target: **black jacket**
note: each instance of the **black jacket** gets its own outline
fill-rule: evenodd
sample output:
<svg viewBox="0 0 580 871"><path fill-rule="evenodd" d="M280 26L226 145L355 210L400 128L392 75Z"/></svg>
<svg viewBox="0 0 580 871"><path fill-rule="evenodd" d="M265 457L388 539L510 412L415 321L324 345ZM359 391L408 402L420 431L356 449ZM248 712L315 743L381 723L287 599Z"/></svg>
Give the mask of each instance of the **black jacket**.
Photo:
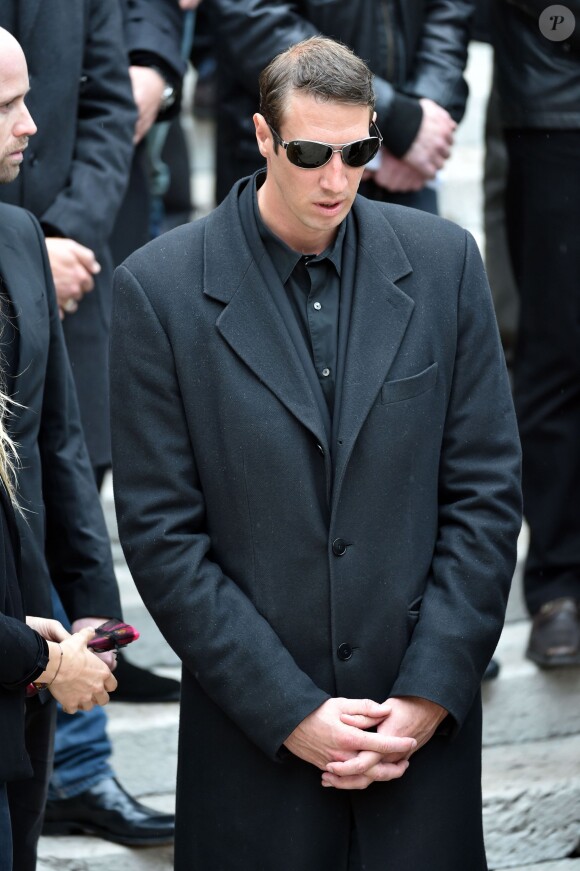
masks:
<svg viewBox="0 0 580 871"><path fill-rule="evenodd" d="M493 0L493 29L498 88L501 100L501 115L505 128L580 129L580 2L573 0L566 5L576 16L576 26L568 41L554 41L543 35L538 24L538 18L547 5L543 0Z"/></svg>
<svg viewBox="0 0 580 871"><path fill-rule="evenodd" d="M257 169L262 163L256 144L252 116L258 109L258 75L273 57L294 43L320 33L344 42L366 61L375 75L376 111L385 146L398 156L404 154L411 145L420 123L421 115L417 99L426 96L446 108L457 121L462 117L467 97L467 87L463 75L467 54L469 27L474 5L473 0L348 0L278 0L272 3L261 0L208 0L208 8L212 15L220 79L217 150L218 199L222 199L233 182L243 174Z"/></svg>
<svg viewBox="0 0 580 871"><path fill-rule="evenodd" d="M0 203L0 271L12 299L18 331L18 376L14 379L13 398L20 404L8 421L11 434L17 443L22 467L19 474L19 499L27 519L17 517L22 543L23 574L22 584L26 613L42 616L51 615L50 581L52 577L70 620L85 616L120 616L121 609L106 527L84 440L74 386L59 318L52 278L41 231L37 221L24 210Z"/></svg>

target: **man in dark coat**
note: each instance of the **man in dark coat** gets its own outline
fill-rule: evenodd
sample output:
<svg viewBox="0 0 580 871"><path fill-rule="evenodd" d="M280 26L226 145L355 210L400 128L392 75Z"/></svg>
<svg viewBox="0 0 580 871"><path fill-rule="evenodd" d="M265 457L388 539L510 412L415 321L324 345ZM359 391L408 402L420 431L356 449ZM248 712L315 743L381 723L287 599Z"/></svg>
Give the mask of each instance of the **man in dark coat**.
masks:
<svg viewBox="0 0 580 871"><path fill-rule="evenodd" d="M22 404L16 441L23 446L22 489L28 499L27 482L33 479L31 501L23 503L29 520L23 533L25 560L30 561L24 584L33 582L34 596L26 596L29 612L44 616L52 613L50 580L54 581L67 614L76 629L119 613L120 605L107 534L94 482L94 468L109 457L109 448L100 441L96 419L100 405L108 421L107 345L112 271L99 273L104 284L83 299L78 311L64 322L65 329L77 322L86 340L76 346L77 387L88 387L78 377L82 370L92 384L84 394L84 432L93 437L92 476L84 507L79 504L86 481L77 474L72 485L62 477L63 468L75 476L76 456L81 454L85 473L86 449L74 385L60 326L48 335L49 312L42 319L31 295L32 281L17 273L17 242L7 218L4 229L16 251L10 264L9 289L19 296L12 300L22 355L14 360L14 398ZM22 156L18 174L0 189L0 198L28 206L40 221L43 232L49 235L48 245L70 254L91 240L102 264L108 259L104 252L117 200L123 193L135 117L117 3L107 0L103 3L1 4L0 20L22 35L33 57L30 73L33 84L26 100L45 122ZM172 818L138 803L120 787L103 758L110 756L103 711L80 714L98 725L85 740L82 775L73 784L85 796L84 827L127 839L158 843L172 840ZM60 277L58 259L50 263L51 279ZM110 606L94 610L90 605L101 600ZM79 593L86 585L90 594L82 601ZM39 812L44 802L45 786L43 782ZM8 318L3 339L13 323ZM49 441L43 443L44 431L50 431ZM105 592L113 585L113 599ZM104 595L94 588L101 582ZM18 345L7 340L8 350ZM69 747L69 772L73 768ZM49 313L58 318L58 307ZM57 301L61 310L67 299Z"/></svg>
<svg viewBox="0 0 580 871"><path fill-rule="evenodd" d="M136 115L131 91L119 0L83 0L77 3L8 0L0 5L0 24L12 33L23 47L33 84L27 102L39 130L25 157L18 180L1 190L0 199L27 208L38 218L44 231L60 309L67 314L63 324L83 421L91 463L95 469L105 469L111 461L108 410L108 339L112 285L112 262L108 244L116 215L126 188L133 149L132 139Z"/></svg>
<svg viewBox="0 0 580 871"><path fill-rule="evenodd" d="M333 40L315 36L278 56L261 75L261 111L254 115L257 143L268 169L238 183L221 206L206 218L166 234L129 258L117 271L112 340L113 471L120 533L126 557L144 601L183 663L177 803L176 869L311 871L414 869L421 871L483 871L486 867L481 822L481 678L501 631L520 527L519 446L510 390L485 273L474 240L458 226L424 213L355 196L365 165L379 146L370 69Z"/></svg>
<svg viewBox="0 0 580 871"><path fill-rule="evenodd" d="M7 422L13 440L17 442L21 466L18 482L18 498L25 516L17 515L22 548L22 592L27 612L44 617L51 615L51 574L71 618L120 616L121 608L106 527L84 439L75 390L60 323L51 272L39 223L28 212L0 203L0 280L2 319L2 368L7 391L17 403ZM31 779L10 783L9 797L14 837L14 867L20 871L33 870L52 755L54 704L42 694L28 701L26 715L26 744L35 773ZM29 138L37 131L24 102L28 86L27 66L19 45L6 30L0 30L1 83L0 182L7 184L17 178Z"/></svg>

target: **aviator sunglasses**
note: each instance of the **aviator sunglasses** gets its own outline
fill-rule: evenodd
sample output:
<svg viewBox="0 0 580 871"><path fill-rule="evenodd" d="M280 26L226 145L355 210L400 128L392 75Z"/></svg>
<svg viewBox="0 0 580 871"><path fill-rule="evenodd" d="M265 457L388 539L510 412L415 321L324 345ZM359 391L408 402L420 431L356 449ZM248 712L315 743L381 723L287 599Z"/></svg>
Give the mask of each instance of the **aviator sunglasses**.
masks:
<svg viewBox="0 0 580 871"><path fill-rule="evenodd" d="M374 121L369 126L377 134L336 147L330 144L316 141L302 140L284 141L276 131L268 124L270 130L276 142L286 150L288 160L297 167L308 169L320 168L330 162L334 153L340 153L343 162L350 167L361 167L367 164L377 153L383 140L382 136Z"/></svg>

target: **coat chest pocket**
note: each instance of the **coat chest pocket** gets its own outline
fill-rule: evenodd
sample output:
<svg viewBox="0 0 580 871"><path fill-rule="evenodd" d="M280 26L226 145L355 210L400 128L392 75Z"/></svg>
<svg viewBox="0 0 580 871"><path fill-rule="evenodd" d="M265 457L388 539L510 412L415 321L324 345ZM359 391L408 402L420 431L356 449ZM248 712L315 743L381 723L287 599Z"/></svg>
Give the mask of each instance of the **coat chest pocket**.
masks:
<svg viewBox="0 0 580 871"><path fill-rule="evenodd" d="M416 397L430 390L435 386L437 379L438 363L436 362L418 374L399 380L385 382L381 389L381 404L389 404L411 399Z"/></svg>

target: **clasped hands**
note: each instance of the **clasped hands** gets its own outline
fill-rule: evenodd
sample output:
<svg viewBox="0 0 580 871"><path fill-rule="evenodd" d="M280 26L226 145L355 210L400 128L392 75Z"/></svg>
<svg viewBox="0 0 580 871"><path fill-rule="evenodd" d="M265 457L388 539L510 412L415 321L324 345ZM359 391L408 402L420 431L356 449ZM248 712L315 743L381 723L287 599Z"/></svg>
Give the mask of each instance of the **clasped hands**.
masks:
<svg viewBox="0 0 580 871"><path fill-rule="evenodd" d="M397 698L393 697L381 704L367 699L332 698L326 701L299 724L284 743L291 752L322 770L322 786L343 789L364 789L376 781L386 781L402 777L409 766L409 758L431 738L437 727L447 715L447 711L439 705L426 699L411 697Z"/></svg>
<svg viewBox="0 0 580 871"><path fill-rule="evenodd" d="M369 174L378 186L393 192L401 192L418 191L430 180L434 178L450 156L457 124L446 110L429 98L421 98L419 102L423 112L423 118L415 139L406 153L400 158L395 157L383 146L380 151L381 162L378 169Z"/></svg>

